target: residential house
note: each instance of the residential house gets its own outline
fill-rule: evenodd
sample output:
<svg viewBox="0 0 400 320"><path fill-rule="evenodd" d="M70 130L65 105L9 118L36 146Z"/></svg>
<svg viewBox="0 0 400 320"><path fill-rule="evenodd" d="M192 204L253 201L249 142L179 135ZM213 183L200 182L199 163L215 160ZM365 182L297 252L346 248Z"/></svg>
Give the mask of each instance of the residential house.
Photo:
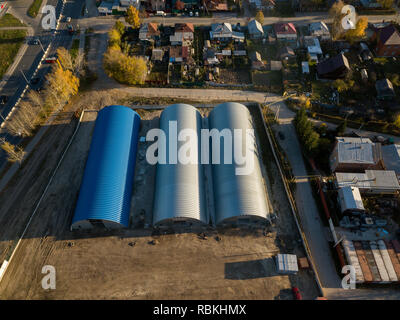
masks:
<svg viewBox="0 0 400 320"><path fill-rule="evenodd" d="M372 170L380 170L384 169L381 148L381 143L373 143L369 138L353 137L336 137L336 143L333 151L330 157L330 167L332 172L362 172L367 169Z"/></svg>
<svg viewBox="0 0 400 320"><path fill-rule="evenodd" d="M166 0L150 0L150 5L152 10L155 11L164 11L166 8Z"/></svg>
<svg viewBox="0 0 400 320"><path fill-rule="evenodd" d="M273 0L262 0L261 4L262 10L266 10L270 11L274 10L276 6L276 2Z"/></svg>
<svg viewBox="0 0 400 320"><path fill-rule="evenodd" d="M138 0L120 0L120 8L122 8L123 10L121 11L124 11L130 6L132 6L136 8L137 9L139 9L140 5L140 1ZM125 10L124 9L125 8Z"/></svg>
<svg viewBox="0 0 400 320"><path fill-rule="evenodd" d="M323 53L318 39L317 37L304 37L304 46L307 47L307 51L309 55L311 60L313 60L317 62L319 61L319 58L322 54Z"/></svg>
<svg viewBox="0 0 400 320"><path fill-rule="evenodd" d="M340 54L338 55L323 61L317 64L317 73L319 78L326 79L334 79L343 78L347 73L351 69L348 61L344 54Z"/></svg>
<svg viewBox="0 0 400 320"><path fill-rule="evenodd" d="M216 53L215 49L209 48L204 53L204 61L205 65L212 65L219 64L219 61L216 55Z"/></svg>
<svg viewBox="0 0 400 320"><path fill-rule="evenodd" d="M107 15L112 14L112 11L113 3L109 2L102 1L98 8L99 15Z"/></svg>
<svg viewBox="0 0 400 320"><path fill-rule="evenodd" d="M224 41L229 41L233 40L239 42L243 42L245 38L243 33L239 32L236 32L232 30L232 25L229 23L216 23L211 25L210 38L211 40Z"/></svg>
<svg viewBox="0 0 400 320"><path fill-rule="evenodd" d="M264 35L264 33L262 25L258 21L253 19L248 24L248 31L251 39L259 39L263 37Z"/></svg>
<svg viewBox="0 0 400 320"><path fill-rule="evenodd" d="M400 192L400 187L398 179L394 171L382 170L365 170L365 173L351 173L337 172L335 173L336 179L336 183L339 188L348 187L354 187L358 188L361 194L394 194Z"/></svg>
<svg viewBox="0 0 400 320"><path fill-rule="evenodd" d="M324 22L320 21L321 22L310 23L309 26L309 31L310 35L314 37L318 37L320 41L330 40L331 38L330 32L328 27Z"/></svg>
<svg viewBox="0 0 400 320"><path fill-rule="evenodd" d="M370 9L375 8L380 8L383 6L380 3L375 0L360 0L361 3L363 7Z"/></svg>
<svg viewBox="0 0 400 320"><path fill-rule="evenodd" d="M261 55L260 53L256 51L253 51L249 53L249 58L252 64L252 69L259 70L264 68L265 66L263 61L262 60Z"/></svg>
<svg viewBox="0 0 400 320"><path fill-rule="evenodd" d="M185 8L189 8L189 9L193 7L193 6L197 6L199 4L198 0L179 0L182 1L184 4ZM171 2L172 4L172 8L176 8L176 4L177 0L172 0Z"/></svg>
<svg viewBox="0 0 400 320"><path fill-rule="evenodd" d="M388 170L394 171L399 179L400 179L400 145L398 144L390 144L392 145L388 145L382 146L382 153L384 165L385 169Z"/></svg>
<svg viewBox="0 0 400 320"><path fill-rule="evenodd" d="M287 46L285 46L280 48L278 54L278 58L281 60L288 60L290 58L294 58L296 56L294 51L291 47Z"/></svg>
<svg viewBox="0 0 400 320"><path fill-rule="evenodd" d="M296 41L297 39L297 31L293 23L275 23L273 27L274 29L275 34L278 40L292 41Z"/></svg>
<svg viewBox="0 0 400 320"><path fill-rule="evenodd" d="M228 11L228 5L226 1L227 0L205 0L205 2L203 2L209 11Z"/></svg>
<svg viewBox="0 0 400 320"><path fill-rule="evenodd" d="M143 41L152 41L157 40L160 36L160 32L158 29L158 25L155 23L143 23L139 30L139 39Z"/></svg>
<svg viewBox="0 0 400 320"><path fill-rule="evenodd" d="M230 23L224 22L226 23L220 23L222 24L216 23L211 25L210 38L212 40L226 41L230 41L232 38L232 27Z"/></svg>
<svg viewBox="0 0 400 320"><path fill-rule="evenodd" d="M185 46L172 46L174 47L169 47L169 62L174 63L183 63L188 62L190 54L190 52L189 47Z"/></svg>
<svg viewBox="0 0 400 320"><path fill-rule="evenodd" d="M178 23L180 24L175 24L175 29L174 34L170 36L170 39L171 45L190 45L193 40L194 36L194 27L192 23Z"/></svg>
<svg viewBox="0 0 400 320"><path fill-rule="evenodd" d="M395 92L392 84L389 79L382 79L376 81L375 86L377 93L377 99L382 100L392 100L396 97Z"/></svg>
<svg viewBox="0 0 400 320"><path fill-rule="evenodd" d="M360 213L365 212L365 210L359 189L357 187L351 186L346 186L338 189L338 198L342 214L347 214Z"/></svg>
<svg viewBox="0 0 400 320"><path fill-rule="evenodd" d="M385 27L376 29L373 39L376 39L377 45L375 51L378 56L400 56L400 34L398 30L391 24Z"/></svg>

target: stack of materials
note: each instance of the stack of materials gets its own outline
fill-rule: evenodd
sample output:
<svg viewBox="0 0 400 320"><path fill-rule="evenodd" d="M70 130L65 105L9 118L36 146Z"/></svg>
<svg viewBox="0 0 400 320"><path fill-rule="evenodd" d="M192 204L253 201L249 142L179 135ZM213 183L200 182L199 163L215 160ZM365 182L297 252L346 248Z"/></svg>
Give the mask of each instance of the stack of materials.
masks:
<svg viewBox="0 0 400 320"><path fill-rule="evenodd" d="M277 272L283 274L296 274L298 271L297 255L288 254L279 254L276 256L276 260Z"/></svg>

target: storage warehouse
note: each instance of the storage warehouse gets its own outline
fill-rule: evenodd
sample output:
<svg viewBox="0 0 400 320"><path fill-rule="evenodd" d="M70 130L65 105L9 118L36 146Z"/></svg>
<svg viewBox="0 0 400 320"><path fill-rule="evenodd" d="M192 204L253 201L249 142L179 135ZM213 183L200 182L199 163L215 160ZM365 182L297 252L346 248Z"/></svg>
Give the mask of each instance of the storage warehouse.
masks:
<svg viewBox="0 0 400 320"><path fill-rule="evenodd" d="M99 113L96 121L89 153L72 224L70 229L87 229L97 226L112 228L128 227L129 223L130 206L135 166L140 118L136 112L124 106L113 105L103 108Z"/></svg>
<svg viewBox="0 0 400 320"><path fill-rule="evenodd" d="M347 186L345 187L339 188L338 193L338 197L341 209L342 214L350 213L350 214L355 212L357 213L364 212L365 210L359 189L357 187Z"/></svg>
<svg viewBox="0 0 400 320"><path fill-rule="evenodd" d="M165 151L160 144L159 155L165 153L166 157L166 164L157 163L153 219L153 225L167 225L172 223L197 224L208 223L206 203L203 166L200 160L201 153L200 138L199 140L202 123L202 118L199 112L192 106L184 104L177 104L167 107L162 113L160 119L160 128L166 135L166 140ZM170 148L178 150L187 142L178 140L175 148L169 145L183 129L193 129L197 134L197 141L189 140L196 145L193 150L197 150L197 164L191 163L184 164L177 160L173 161L173 156L177 157L177 151L170 152ZM176 129L170 127L171 121L176 121Z"/></svg>
<svg viewBox="0 0 400 320"><path fill-rule="evenodd" d="M230 164L225 160L224 143L220 142L220 160L219 164L212 163L212 174L214 195L215 215L216 224L247 223L253 221L257 221L266 219L269 213L264 184L259 162L256 140L253 132L250 136L251 145L246 146L247 152L250 152L250 157L246 161L252 160L254 167L249 174L237 175L237 169L242 167L236 163L234 155L232 154L232 160ZM210 112L209 119L209 129L216 129L220 131L224 129L229 129L232 133L234 129L242 129L242 133L249 129L253 130L252 119L249 111L243 104L229 102L221 104L216 107ZM244 146L247 140L242 135L242 153L244 153Z"/></svg>

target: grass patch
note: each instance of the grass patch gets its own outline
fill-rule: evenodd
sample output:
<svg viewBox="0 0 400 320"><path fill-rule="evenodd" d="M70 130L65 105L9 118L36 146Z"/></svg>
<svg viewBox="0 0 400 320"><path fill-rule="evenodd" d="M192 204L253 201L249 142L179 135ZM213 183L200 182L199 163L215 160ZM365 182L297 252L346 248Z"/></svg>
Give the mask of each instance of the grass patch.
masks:
<svg viewBox="0 0 400 320"><path fill-rule="evenodd" d="M12 14L7 13L2 17L0 19L0 27L17 27L22 26L20 27L25 27L26 25L12 15Z"/></svg>
<svg viewBox="0 0 400 320"><path fill-rule="evenodd" d="M28 10L28 15L34 18L38 15L40 7L41 7L42 1L43 0L33 0L32 4L31 5Z"/></svg>
<svg viewBox="0 0 400 320"><path fill-rule="evenodd" d="M2 58L0 62L0 78L2 77L12 63L27 34L27 30L2 30L0 33L0 55Z"/></svg>

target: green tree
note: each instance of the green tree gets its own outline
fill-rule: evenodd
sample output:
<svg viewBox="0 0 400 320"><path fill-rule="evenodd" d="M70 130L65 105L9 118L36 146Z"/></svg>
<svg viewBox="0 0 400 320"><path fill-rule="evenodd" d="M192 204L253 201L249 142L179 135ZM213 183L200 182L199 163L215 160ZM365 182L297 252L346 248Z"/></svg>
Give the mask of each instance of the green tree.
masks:
<svg viewBox="0 0 400 320"><path fill-rule="evenodd" d="M262 11L260 10L256 13L255 20L257 20L262 26L264 23L264 15Z"/></svg>
<svg viewBox="0 0 400 320"><path fill-rule="evenodd" d="M136 29L140 27L140 21L139 12L135 7L131 6L129 6L127 10L127 14L125 18L125 21L132 26L132 28Z"/></svg>

